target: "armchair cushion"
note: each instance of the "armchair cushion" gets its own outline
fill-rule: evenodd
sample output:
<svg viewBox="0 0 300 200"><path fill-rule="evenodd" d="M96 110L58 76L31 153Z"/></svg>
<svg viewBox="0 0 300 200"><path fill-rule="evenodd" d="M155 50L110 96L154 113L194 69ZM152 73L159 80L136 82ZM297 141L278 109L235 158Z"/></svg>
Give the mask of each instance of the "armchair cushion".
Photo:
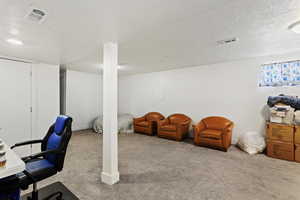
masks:
<svg viewBox="0 0 300 200"><path fill-rule="evenodd" d="M134 123L138 126L145 127L149 127L150 123L149 121L143 121L139 122Z"/></svg>
<svg viewBox="0 0 300 200"><path fill-rule="evenodd" d="M166 131L176 131L177 128L176 125L168 124L170 125L165 125L161 126L161 130Z"/></svg>
<svg viewBox="0 0 300 200"><path fill-rule="evenodd" d="M202 136L200 137L215 139L221 139L222 135L222 131L220 130L208 129L203 130L200 134Z"/></svg>

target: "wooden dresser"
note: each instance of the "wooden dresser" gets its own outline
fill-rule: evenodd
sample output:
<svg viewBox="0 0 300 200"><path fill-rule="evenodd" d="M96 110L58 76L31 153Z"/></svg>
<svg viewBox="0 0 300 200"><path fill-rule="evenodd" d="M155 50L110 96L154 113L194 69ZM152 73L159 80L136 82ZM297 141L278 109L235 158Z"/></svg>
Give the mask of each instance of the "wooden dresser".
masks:
<svg viewBox="0 0 300 200"><path fill-rule="evenodd" d="M267 155L274 158L292 161L295 161L300 162L300 126L282 124L276 123L272 123L268 122L266 126L267 148Z"/></svg>

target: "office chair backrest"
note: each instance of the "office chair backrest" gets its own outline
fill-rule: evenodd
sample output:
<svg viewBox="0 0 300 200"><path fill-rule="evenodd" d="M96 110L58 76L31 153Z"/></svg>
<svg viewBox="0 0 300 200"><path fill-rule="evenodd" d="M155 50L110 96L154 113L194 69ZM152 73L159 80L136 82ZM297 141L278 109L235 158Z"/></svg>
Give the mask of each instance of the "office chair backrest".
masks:
<svg viewBox="0 0 300 200"><path fill-rule="evenodd" d="M63 167L64 163L65 156L68 144L72 134L72 117L62 115L57 117L56 121L49 129L46 136L44 138L41 146L42 150L42 151L53 150L58 150L59 153L51 154L45 156L44 158L54 165L58 171L61 171Z"/></svg>

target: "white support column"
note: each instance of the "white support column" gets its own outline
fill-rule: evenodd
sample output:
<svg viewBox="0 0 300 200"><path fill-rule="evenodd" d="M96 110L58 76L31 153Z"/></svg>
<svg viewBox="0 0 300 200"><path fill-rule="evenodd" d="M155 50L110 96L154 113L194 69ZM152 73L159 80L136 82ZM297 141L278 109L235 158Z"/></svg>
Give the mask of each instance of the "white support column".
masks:
<svg viewBox="0 0 300 200"><path fill-rule="evenodd" d="M118 128L117 130L118 121L117 117L118 111L118 44L109 42L104 44L103 52L103 168L101 176L102 182L111 185L115 184L119 181L118 160Z"/></svg>

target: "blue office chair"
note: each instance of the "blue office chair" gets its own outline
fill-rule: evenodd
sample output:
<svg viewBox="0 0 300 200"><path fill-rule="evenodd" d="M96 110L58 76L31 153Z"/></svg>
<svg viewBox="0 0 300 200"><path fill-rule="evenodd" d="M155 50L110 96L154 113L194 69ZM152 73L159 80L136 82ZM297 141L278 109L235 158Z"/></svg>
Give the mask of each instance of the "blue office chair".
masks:
<svg viewBox="0 0 300 200"><path fill-rule="evenodd" d="M37 183L38 182L47 178L54 175L62 170L64 163L67 147L72 134L72 128L71 130L72 121L71 117L61 115L57 117L56 121L49 129L45 137L41 140L33 140L15 144L12 148L27 145L41 143L41 152L24 158L22 158L26 164L26 169L21 173L17 175L19 182L19 187L24 190L28 189L29 185L33 184L32 196L27 199L30 200L38 200L38 196ZM58 192L53 194L46 198L47 199L56 196L56 199L62 199L62 192Z"/></svg>

